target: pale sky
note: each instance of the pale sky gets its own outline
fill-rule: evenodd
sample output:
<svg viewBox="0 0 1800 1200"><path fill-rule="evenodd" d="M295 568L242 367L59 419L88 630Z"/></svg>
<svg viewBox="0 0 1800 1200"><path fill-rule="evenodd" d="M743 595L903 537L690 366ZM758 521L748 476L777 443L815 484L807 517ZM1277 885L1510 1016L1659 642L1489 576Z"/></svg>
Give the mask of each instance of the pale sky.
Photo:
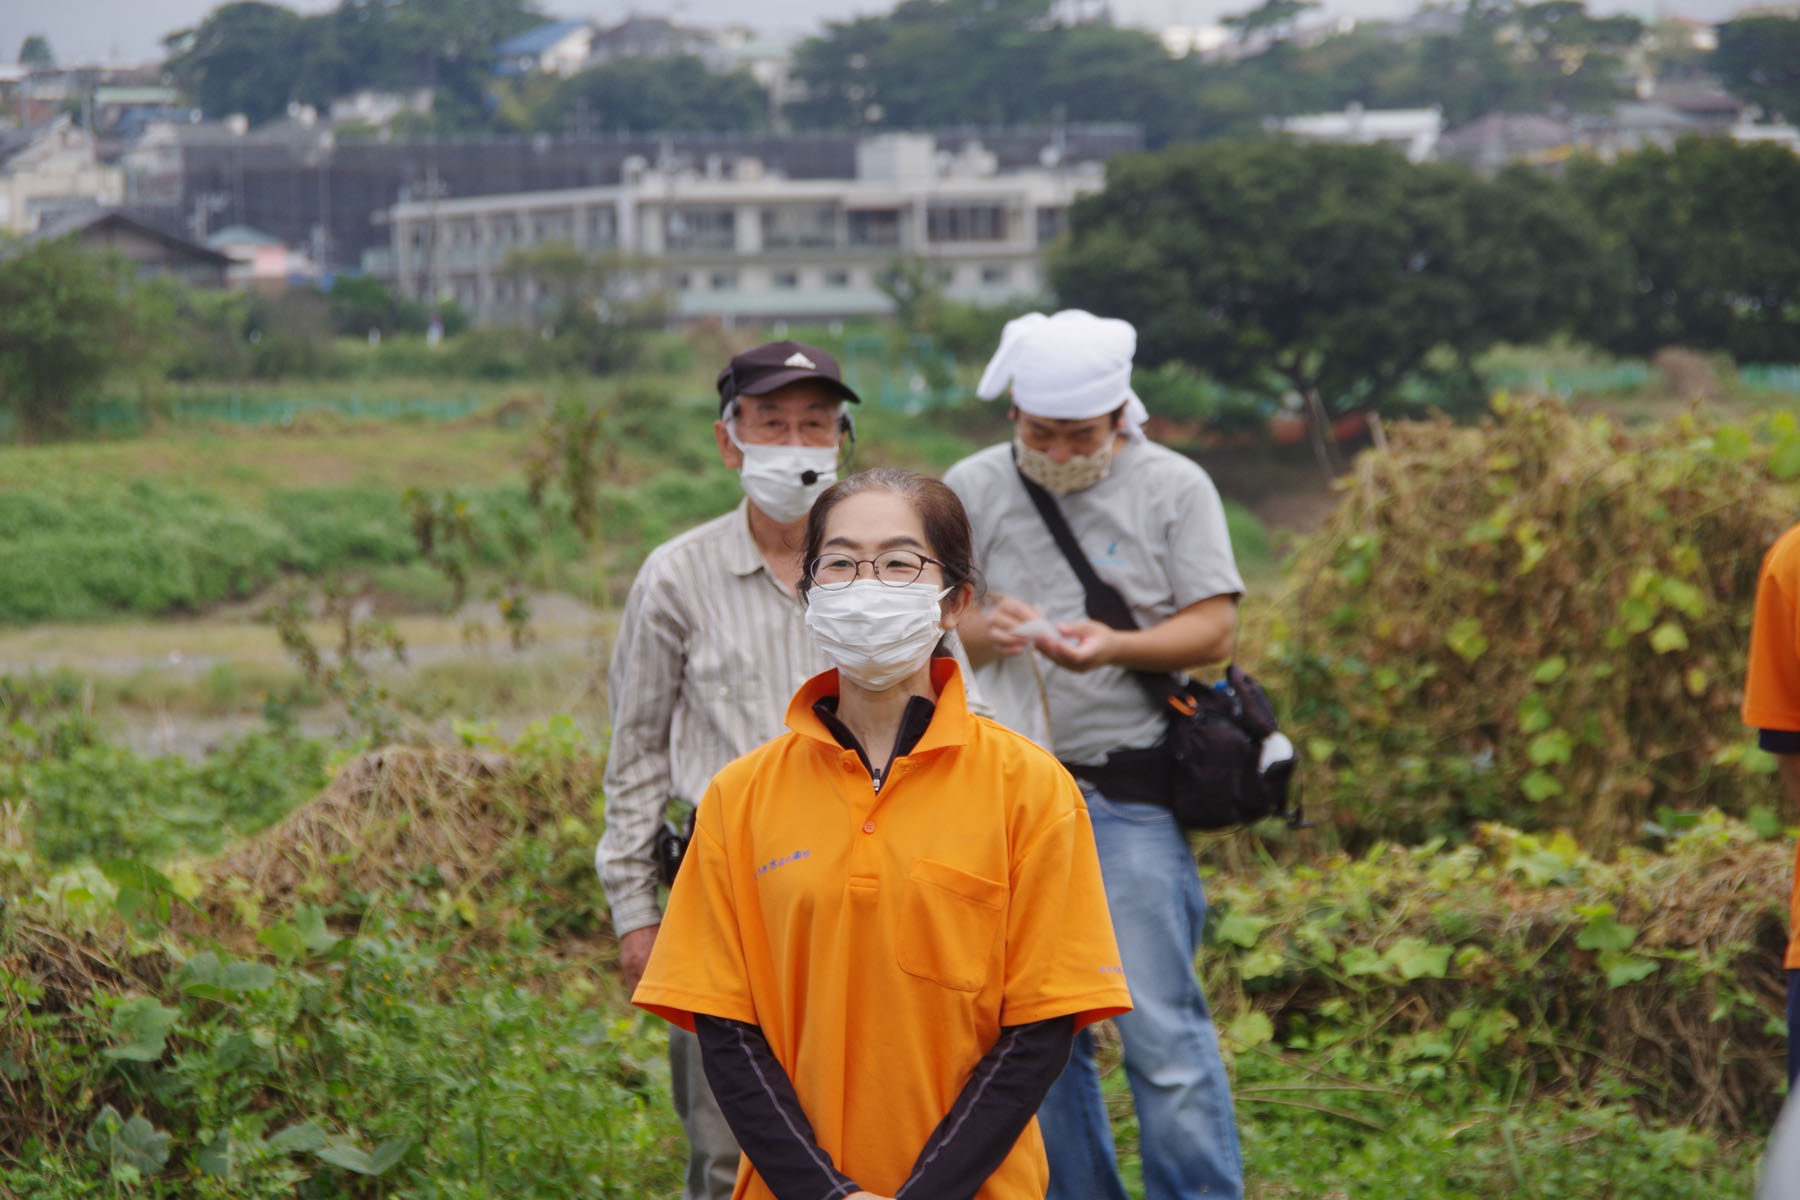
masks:
<svg viewBox="0 0 1800 1200"><path fill-rule="evenodd" d="M160 59L160 39L169 32L199 23L219 0L0 0L0 61L13 61L24 38L33 32L46 35L60 62L133 63ZM618 20L632 12L669 15L698 24L749 23L771 33L803 34L814 31L823 21L888 11L894 6L891 0L762 0L754 6L756 21L744 22L745 0L644 0L634 4L618 0L544 0L544 11L559 17ZM1112 10L1117 21L1149 27L1212 24L1222 15L1251 9L1258 0L1112 0ZM1747 0L1589 0L1595 13L1631 12L1647 19L1663 14L1713 21L1726 19ZM1401 15L1418 7L1414 0L1325 0L1324 12L1333 15L1376 17ZM308 13L334 8L336 0L299 0L287 6Z"/></svg>

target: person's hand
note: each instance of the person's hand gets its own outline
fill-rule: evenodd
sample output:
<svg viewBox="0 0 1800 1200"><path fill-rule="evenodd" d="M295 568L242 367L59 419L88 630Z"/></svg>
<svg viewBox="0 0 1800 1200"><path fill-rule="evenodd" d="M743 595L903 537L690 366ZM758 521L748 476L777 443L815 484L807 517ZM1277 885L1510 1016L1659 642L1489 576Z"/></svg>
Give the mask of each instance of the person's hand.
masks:
<svg viewBox="0 0 1800 1200"><path fill-rule="evenodd" d="M1032 604L1010 597L1002 597L985 611L989 636L995 653L1004 656L1015 656L1032 645L1031 640L1016 633L1017 627L1031 621L1043 621L1042 615Z"/></svg>
<svg viewBox="0 0 1800 1200"><path fill-rule="evenodd" d="M634 992L643 976L660 927L660 923L632 930L619 938L619 961L628 992Z"/></svg>
<svg viewBox="0 0 1800 1200"><path fill-rule="evenodd" d="M1056 626L1060 638L1040 635L1032 643L1037 649L1059 666L1078 673L1085 672L1114 661L1121 647L1118 630L1094 619L1085 619Z"/></svg>

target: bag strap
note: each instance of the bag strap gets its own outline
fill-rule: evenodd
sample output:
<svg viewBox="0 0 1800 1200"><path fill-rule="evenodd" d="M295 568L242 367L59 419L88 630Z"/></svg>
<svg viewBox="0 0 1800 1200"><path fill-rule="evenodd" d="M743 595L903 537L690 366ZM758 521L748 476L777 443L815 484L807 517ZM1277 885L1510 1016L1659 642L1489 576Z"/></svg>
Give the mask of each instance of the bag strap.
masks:
<svg viewBox="0 0 1800 1200"><path fill-rule="evenodd" d="M1086 609L1090 617L1116 629L1131 630L1140 628L1121 594L1098 576L1076 539L1054 497L1044 488L1019 471L1020 480L1060 550L1082 584L1086 597ZM1177 697L1185 698L1184 690L1172 675L1131 670L1131 674L1158 705L1168 703L1183 711L1190 711L1177 701Z"/></svg>

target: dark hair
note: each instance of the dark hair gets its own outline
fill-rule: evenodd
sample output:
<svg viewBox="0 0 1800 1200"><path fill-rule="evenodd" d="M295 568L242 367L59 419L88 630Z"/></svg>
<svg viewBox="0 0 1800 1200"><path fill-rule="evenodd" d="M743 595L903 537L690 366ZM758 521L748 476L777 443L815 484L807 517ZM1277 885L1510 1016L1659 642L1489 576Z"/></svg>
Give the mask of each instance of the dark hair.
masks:
<svg viewBox="0 0 1800 1200"><path fill-rule="evenodd" d="M815 500L808 516L803 547L802 565L810 565L820 552L829 514L842 501L855 494L874 491L893 492L905 498L919 516L932 557L940 562L945 586L958 587L966 583L972 585L977 600L984 589L973 560L971 527L965 510L956 493L941 481L904 469L884 467L864 470L831 485ZM803 600L812 583L804 570L799 585Z"/></svg>

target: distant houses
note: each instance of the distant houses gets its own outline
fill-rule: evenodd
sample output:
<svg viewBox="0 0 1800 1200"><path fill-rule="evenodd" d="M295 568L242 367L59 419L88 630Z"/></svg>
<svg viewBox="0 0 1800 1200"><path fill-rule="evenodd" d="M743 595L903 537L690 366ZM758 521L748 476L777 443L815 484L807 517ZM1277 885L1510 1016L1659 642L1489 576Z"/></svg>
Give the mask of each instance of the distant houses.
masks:
<svg viewBox="0 0 1800 1200"><path fill-rule="evenodd" d="M615 61L630 59L665 59L686 56L698 57L714 69L730 69L738 65L732 52L733 44L750 40L653 16L635 15L610 26L587 21L561 20L548 22L500 43L494 50L494 73L504 76L542 75L567 76Z"/></svg>
<svg viewBox="0 0 1800 1200"><path fill-rule="evenodd" d="M77 126L69 115L62 113L40 123L13 130L0 130L0 231L16 234L32 233L44 222L123 203L126 187L125 173L119 165L100 162L95 136Z"/></svg>
<svg viewBox="0 0 1800 1200"><path fill-rule="evenodd" d="M746 70L770 93L769 133L594 132L575 122L558 133L447 136L429 133L435 90L358 90L317 108L300 104L254 128L242 116L203 121L153 68L0 66L0 165L0 234L73 235L119 248L147 271L266 290L364 269L413 299L454 299L480 321L531 320L541 298L504 266L513 251L557 242L629 258L642 288L663 293L677 318L734 320L823 319L887 311L878 278L898 257L923 261L954 298L991 303L1042 289L1044 249L1063 229L1069 202L1101 187L1108 159L1144 146L1137 125L1063 123L1041 128L950 128L866 137L850 131L790 132L780 124L782 108L804 96L792 73L792 45L739 26L704 28L661 16L635 15L621 21L551 20L492 46L493 93L539 93L556 81L619 62L697 57L713 70ZM1390 146L1413 161L1459 162L1486 173L1518 162L1553 172L1578 153L1610 157L1696 135L1782 144L1800 154L1800 135L1790 126L1748 123L1741 103L1715 86L1700 65L1664 72L1648 39L1621 71L1636 93L1604 111L1495 113L1452 127L1437 108L1347 108L1270 119L1267 128L1295 139ZM1270 30L1247 38L1218 26L1180 26L1161 31L1169 55L1223 61L1255 53ZM1398 39L1454 33L1461 10L1429 4L1405 20L1379 23L1375 36ZM1667 20L1651 36L1704 51L1711 26ZM1347 31L1342 18L1298 23L1281 36L1305 46Z"/></svg>
<svg viewBox="0 0 1800 1200"><path fill-rule="evenodd" d="M141 278L173 278L193 287L220 288L226 286L232 260L226 255L119 211L93 211L67 215L44 224L31 235L31 240L51 240L72 236L85 246L120 255L133 265Z"/></svg>

